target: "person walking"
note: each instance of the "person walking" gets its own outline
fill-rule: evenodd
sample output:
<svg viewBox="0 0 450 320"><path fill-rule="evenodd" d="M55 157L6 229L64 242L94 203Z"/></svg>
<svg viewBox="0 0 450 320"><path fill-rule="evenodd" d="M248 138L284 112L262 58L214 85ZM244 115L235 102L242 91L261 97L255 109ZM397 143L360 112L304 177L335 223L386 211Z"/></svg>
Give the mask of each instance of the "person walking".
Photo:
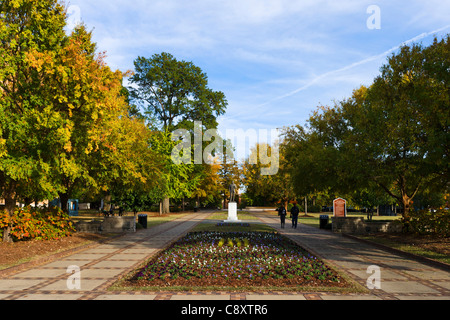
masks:
<svg viewBox="0 0 450 320"><path fill-rule="evenodd" d="M277 209L278 213L279 217L280 215L281 228L284 228L285 224L285 220L287 213L285 208L282 204L280 207L280 208Z"/></svg>
<svg viewBox="0 0 450 320"><path fill-rule="evenodd" d="M291 214L292 224L292 228L297 228L299 212L299 209L296 203L293 204L295 205L291 208L290 212Z"/></svg>

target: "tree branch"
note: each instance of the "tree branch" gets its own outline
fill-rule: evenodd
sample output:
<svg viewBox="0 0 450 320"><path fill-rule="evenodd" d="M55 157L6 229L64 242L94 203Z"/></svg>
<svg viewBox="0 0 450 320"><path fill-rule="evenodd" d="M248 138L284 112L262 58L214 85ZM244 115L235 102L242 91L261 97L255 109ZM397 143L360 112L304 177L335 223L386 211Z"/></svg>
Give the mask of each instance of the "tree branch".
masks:
<svg viewBox="0 0 450 320"><path fill-rule="evenodd" d="M401 197L396 195L389 190L390 189L385 186L385 185L378 181L377 180L376 178L372 178L373 181L377 184L384 190L392 197L396 199L401 202L402 200L402 198Z"/></svg>

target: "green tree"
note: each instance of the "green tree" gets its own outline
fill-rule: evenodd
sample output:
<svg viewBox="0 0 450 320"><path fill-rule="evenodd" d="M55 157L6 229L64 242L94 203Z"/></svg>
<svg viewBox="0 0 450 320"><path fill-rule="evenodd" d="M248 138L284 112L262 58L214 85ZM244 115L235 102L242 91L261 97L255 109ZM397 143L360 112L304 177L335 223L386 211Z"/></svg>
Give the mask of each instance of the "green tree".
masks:
<svg viewBox="0 0 450 320"><path fill-rule="evenodd" d="M403 220L408 221L412 201L419 191L430 185L439 185L444 188L448 181L448 163L450 104L448 71L450 67L449 52L449 37L440 41L435 40L430 47L425 48L420 45L404 46L398 54L394 54L382 68L380 75L369 88L362 87L354 92L351 98L340 102L334 108L321 108L310 118L308 132L300 130L291 134L293 142L292 148L299 147L290 153L299 157L290 156L296 170L304 172L306 177L293 176L296 185L323 190L328 186L334 191L346 193L359 188L372 190L376 187L380 188L397 201L404 209Z"/></svg>
<svg viewBox="0 0 450 320"><path fill-rule="evenodd" d="M6 200L6 211L12 216L16 202L27 197L35 198L54 195L61 190L61 186L54 182L52 169L55 163L55 157L52 151L63 149L68 146L68 132L71 124L53 110L59 99L51 94L55 83L52 79L60 70L59 56L67 43L67 38L64 31L66 21L65 8L55 0L13 0L0 2L0 126L2 135L0 141L1 154L0 163L0 195ZM5 231L3 240L10 241L9 230ZM43 63L48 66L43 68Z"/></svg>
<svg viewBox="0 0 450 320"><path fill-rule="evenodd" d="M172 134L168 132L153 132L150 144L151 149L160 157L158 176L158 184L154 187L150 193L151 199L158 199L161 203L161 214L169 213L169 199L182 199L185 197L190 197L192 193L196 188L202 177L199 175L193 175L195 168L195 164L176 164L172 159L172 151L178 142L172 140Z"/></svg>
<svg viewBox="0 0 450 320"><path fill-rule="evenodd" d="M183 125L184 122L202 121L204 126L210 129L217 128L217 117L224 114L227 104L224 93L218 91L214 91L209 88L207 75L198 67L191 62L179 61L168 53L154 54L149 60L139 56L135 62L135 74L130 78L130 82L138 87L130 89L131 96L145 108L148 118L156 120L157 124L165 130L171 131L177 128L188 128L193 124Z"/></svg>
<svg viewBox="0 0 450 320"><path fill-rule="evenodd" d="M225 113L227 102L223 93L219 91L214 91L209 88L207 76L202 70L191 62L179 61L168 53L154 54L150 59L138 57L135 62L135 72L129 82L135 86L129 89L131 98L143 106L149 124L162 132L164 142L173 147L175 145L166 139L168 133L176 129L194 130L194 121L201 121L204 127L208 129L217 128L217 117ZM183 192L191 193L191 184L183 184L188 173L194 173L193 169L185 164L178 164L178 170L168 163L172 150L155 142L155 144L167 159L164 166L165 170L163 174L166 183L163 184L167 193L164 198L162 208L162 213L169 213L169 199L173 197L186 196ZM190 176L191 181L197 181L200 177ZM195 171L201 176L201 169ZM180 176L176 175L177 170Z"/></svg>
<svg viewBox="0 0 450 320"><path fill-rule="evenodd" d="M449 81L448 70L450 66L449 37L439 42L435 40L431 46L426 48L418 44L402 47L399 53L392 56L387 64L382 67L382 72L369 89L356 91L353 98L341 105L344 122L348 129L345 134L343 148L348 156L353 158L354 168L359 168L360 175L367 177L397 201L404 208L403 219L408 220L412 201L417 194L428 185L440 184L445 185L448 181L448 167L450 104Z"/></svg>
<svg viewBox="0 0 450 320"><path fill-rule="evenodd" d="M384 191L379 189L380 188L371 190L367 188L364 189L358 188L351 195L351 199L352 203L356 205L366 209L367 215L368 220L372 220L374 208L382 205L391 204L392 200Z"/></svg>
<svg viewBox="0 0 450 320"><path fill-rule="evenodd" d="M315 112L310 121L313 122L313 129L297 125L286 129L283 134L283 141L280 147L283 161L282 166L288 174L288 182L291 186L295 194L302 202L304 197L309 198L316 195L332 193L336 190L347 192L348 188L343 189L343 184L339 181L340 173L336 159L338 159L338 151L335 147L335 142L329 139L327 134L330 129L329 125L335 121L332 112ZM324 107L320 110L327 110Z"/></svg>

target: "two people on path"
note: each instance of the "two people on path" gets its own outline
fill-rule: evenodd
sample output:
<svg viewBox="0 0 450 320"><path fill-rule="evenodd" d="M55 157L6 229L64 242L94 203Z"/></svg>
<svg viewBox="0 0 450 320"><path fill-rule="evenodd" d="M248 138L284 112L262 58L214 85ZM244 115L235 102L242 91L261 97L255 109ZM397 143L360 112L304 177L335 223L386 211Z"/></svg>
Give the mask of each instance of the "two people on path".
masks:
<svg viewBox="0 0 450 320"><path fill-rule="evenodd" d="M299 212L299 208L298 208L296 203L290 210L292 222L292 228L297 228ZM276 209L280 218L281 225L281 229L282 227L284 230L285 225L285 221L287 213L286 209L283 205Z"/></svg>

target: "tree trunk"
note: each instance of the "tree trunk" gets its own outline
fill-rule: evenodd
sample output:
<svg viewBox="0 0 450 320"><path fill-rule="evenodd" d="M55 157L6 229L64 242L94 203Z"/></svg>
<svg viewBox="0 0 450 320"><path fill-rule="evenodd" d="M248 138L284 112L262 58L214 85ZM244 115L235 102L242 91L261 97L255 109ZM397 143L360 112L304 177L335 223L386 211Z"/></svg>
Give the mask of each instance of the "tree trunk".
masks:
<svg viewBox="0 0 450 320"><path fill-rule="evenodd" d="M165 214L171 213L170 212L170 199L167 197L166 197L161 201L160 206L160 215Z"/></svg>
<svg viewBox="0 0 450 320"><path fill-rule="evenodd" d="M65 211L63 212L68 213L68 206L69 194L67 193L59 193L59 197L62 211Z"/></svg>
<svg viewBox="0 0 450 320"><path fill-rule="evenodd" d="M227 198L225 194L222 202L223 203L222 208L223 209L227 209Z"/></svg>
<svg viewBox="0 0 450 320"><path fill-rule="evenodd" d="M109 194L107 194L104 198L104 211L105 211L109 212L111 208L112 203L111 205L112 196Z"/></svg>
<svg viewBox="0 0 450 320"><path fill-rule="evenodd" d="M406 195L406 193L405 192L402 196L403 215L403 219L405 222L409 221L410 217L410 213L411 201L412 199Z"/></svg>
<svg viewBox="0 0 450 320"><path fill-rule="evenodd" d="M14 209L16 204L16 202L14 198L10 196L6 196L5 199L5 207L6 213L10 216L8 217L12 217L14 213ZM13 242L11 235L11 227L10 225L5 229L3 229L3 242L9 242L7 243Z"/></svg>
<svg viewBox="0 0 450 320"><path fill-rule="evenodd" d="M396 199L399 205L403 207L403 211L402 218L403 222L407 228L410 218L410 207L413 199L416 195L420 189L421 183L420 181L415 187L415 189L411 196L408 195L406 188L406 179L404 176L400 175L397 182L401 196L399 196L390 191L384 184L380 183L375 179L374 181L380 186L391 196Z"/></svg>

